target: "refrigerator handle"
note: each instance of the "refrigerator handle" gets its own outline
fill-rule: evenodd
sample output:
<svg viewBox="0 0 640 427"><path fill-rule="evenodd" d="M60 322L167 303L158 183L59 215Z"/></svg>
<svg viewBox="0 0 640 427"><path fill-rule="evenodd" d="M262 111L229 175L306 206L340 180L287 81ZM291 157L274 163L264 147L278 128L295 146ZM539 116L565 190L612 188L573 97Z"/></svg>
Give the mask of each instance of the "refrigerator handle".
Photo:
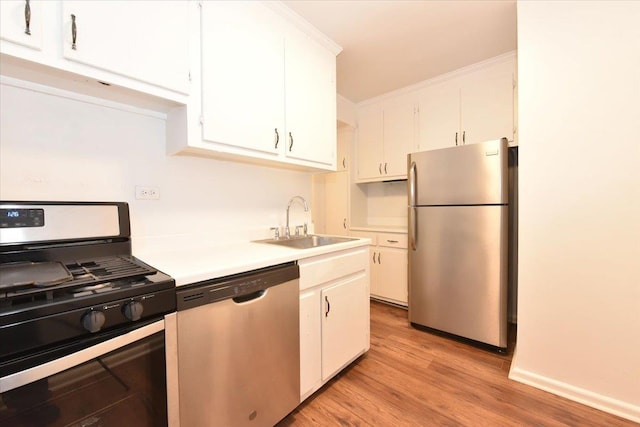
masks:
<svg viewBox="0 0 640 427"><path fill-rule="evenodd" d="M416 180L417 176L416 166L415 162L411 162L409 169L408 186L409 184L409 213L408 211L409 219L409 235L410 245L411 249L415 251L417 248L416 217Z"/></svg>
<svg viewBox="0 0 640 427"><path fill-rule="evenodd" d="M416 216L417 212L415 207L409 207L409 233L410 247L414 252L417 248L417 231Z"/></svg>
<svg viewBox="0 0 640 427"><path fill-rule="evenodd" d="M416 207L416 166L415 162L411 162L409 169L408 185L409 187L409 206Z"/></svg>

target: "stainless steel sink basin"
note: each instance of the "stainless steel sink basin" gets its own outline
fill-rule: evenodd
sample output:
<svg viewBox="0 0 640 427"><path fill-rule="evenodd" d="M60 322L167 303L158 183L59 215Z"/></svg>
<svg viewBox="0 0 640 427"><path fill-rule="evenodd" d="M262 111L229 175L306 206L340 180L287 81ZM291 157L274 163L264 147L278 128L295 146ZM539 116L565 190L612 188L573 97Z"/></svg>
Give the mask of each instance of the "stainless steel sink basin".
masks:
<svg viewBox="0 0 640 427"><path fill-rule="evenodd" d="M305 236L295 236L287 238L259 240L255 242L272 244L294 248L299 249L306 249L340 243L357 240L358 239L353 238L329 236L309 235Z"/></svg>

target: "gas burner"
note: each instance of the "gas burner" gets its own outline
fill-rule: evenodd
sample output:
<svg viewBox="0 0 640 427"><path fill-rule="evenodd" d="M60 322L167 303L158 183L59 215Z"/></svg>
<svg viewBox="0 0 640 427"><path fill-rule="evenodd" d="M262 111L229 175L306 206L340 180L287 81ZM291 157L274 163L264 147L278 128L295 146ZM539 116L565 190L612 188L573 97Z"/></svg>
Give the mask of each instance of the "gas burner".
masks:
<svg viewBox="0 0 640 427"><path fill-rule="evenodd" d="M104 291L108 288L117 288L124 284L137 282L146 276L156 274L156 270L129 255L116 255L118 256L99 257L87 260L76 260L62 262L71 275L72 279L56 285L45 288L33 286L18 286L9 288L4 292L0 292L0 300L30 297L34 297L45 292L55 292L65 289L64 296L69 290L73 293L90 292L100 290ZM118 287L112 284L117 281Z"/></svg>

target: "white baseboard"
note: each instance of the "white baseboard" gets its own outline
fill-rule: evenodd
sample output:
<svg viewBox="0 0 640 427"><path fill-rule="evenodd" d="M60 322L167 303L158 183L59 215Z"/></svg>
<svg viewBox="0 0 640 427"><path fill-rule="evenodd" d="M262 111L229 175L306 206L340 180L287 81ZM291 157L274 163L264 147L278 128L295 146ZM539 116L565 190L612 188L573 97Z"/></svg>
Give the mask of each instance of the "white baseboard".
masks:
<svg viewBox="0 0 640 427"><path fill-rule="evenodd" d="M618 416L635 422L640 423L640 406L635 405L608 397L597 393L562 382L528 371L515 367L516 353L514 356L509 375L510 379L520 382L583 404Z"/></svg>

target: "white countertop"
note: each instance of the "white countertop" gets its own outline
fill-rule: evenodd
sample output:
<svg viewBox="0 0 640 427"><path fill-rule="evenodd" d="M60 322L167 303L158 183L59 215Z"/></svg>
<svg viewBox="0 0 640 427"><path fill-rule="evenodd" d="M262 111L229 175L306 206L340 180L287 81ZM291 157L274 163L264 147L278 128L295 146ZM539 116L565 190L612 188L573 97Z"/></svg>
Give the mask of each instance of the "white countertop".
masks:
<svg viewBox="0 0 640 427"><path fill-rule="evenodd" d="M195 248L183 244L175 245L171 248L158 251L138 251L133 254L146 263L174 278L178 287L201 281L213 279L292 261L356 247L369 245L369 239L355 239L351 241L307 249L296 249L267 243L247 242L236 242L205 246Z"/></svg>

